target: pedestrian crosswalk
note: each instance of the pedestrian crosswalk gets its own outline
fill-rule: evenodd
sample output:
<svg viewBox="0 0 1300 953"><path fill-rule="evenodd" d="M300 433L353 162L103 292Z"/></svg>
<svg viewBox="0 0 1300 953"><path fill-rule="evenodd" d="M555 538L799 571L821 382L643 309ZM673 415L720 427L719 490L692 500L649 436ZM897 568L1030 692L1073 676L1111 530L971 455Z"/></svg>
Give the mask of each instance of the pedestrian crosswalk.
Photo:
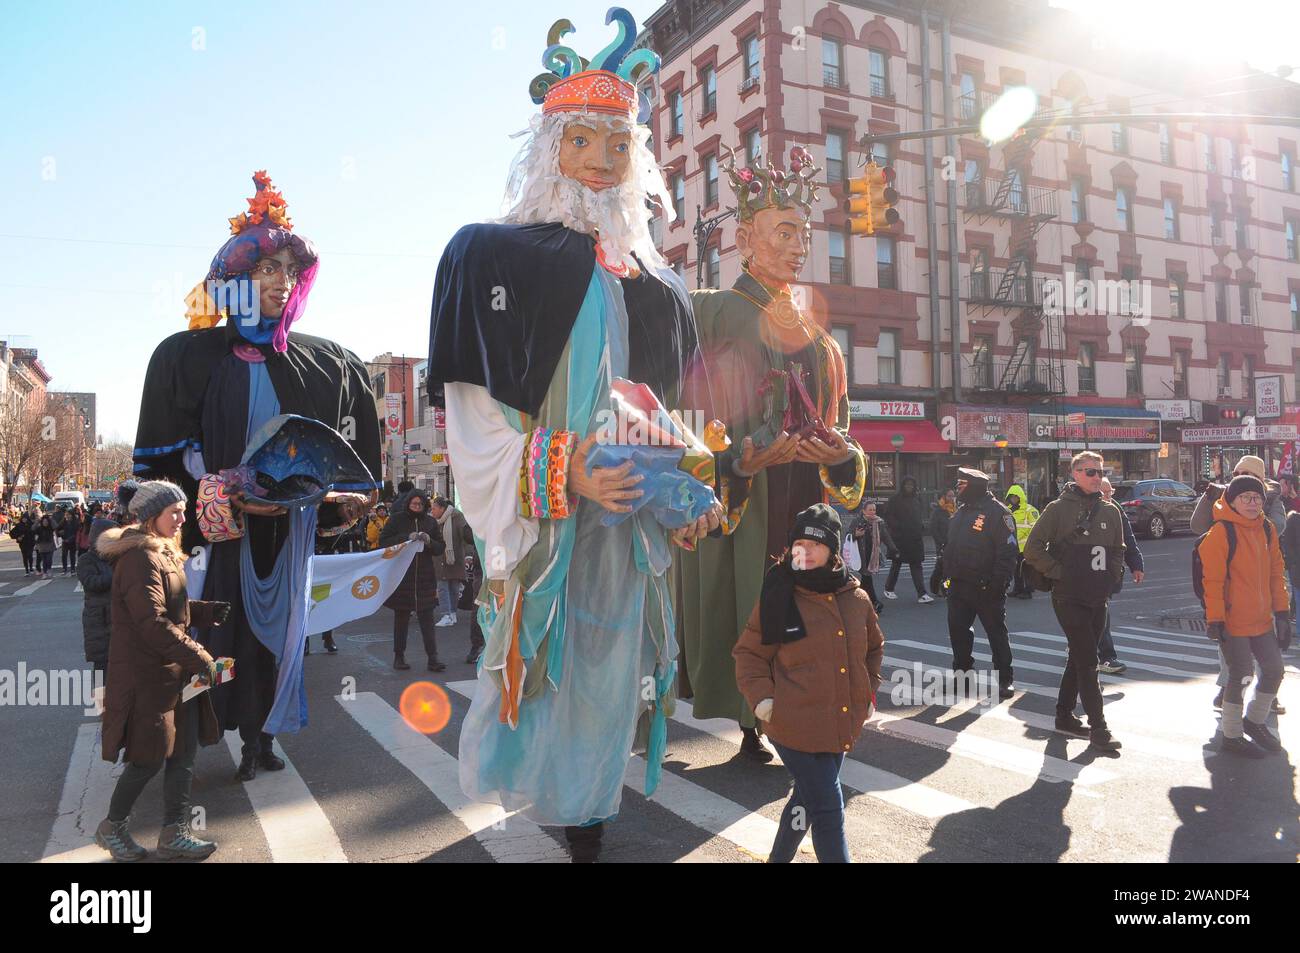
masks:
<svg viewBox="0 0 1300 953"><path fill-rule="evenodd" d="M1109 721L1125 745L1120 758L1087 757L1087 741L1054 732L1056 687L1066 653L1065 640L1057 632L1012 631L1018 696L1009 701L968 699L938 706L910 696L894 705L890 687L918 664L940 669L949 663L949 648L908 637L888 640L878 711L845 761L841 776L849 811L864 823L891 823L923 842L940 825L960 816L972 817L1043 788L1063 790L1072 810L1097 812L1107 803L1112 811L1075 826L1075 838L1107 837L1104 821L1117 806L1148 796L1167 805L1166 793L1172 786L1207 784L1217 720L1210 705L1218 653L1203 639L1139 627L1116 627L1112 634L1129 674L1101 677ZM344 692L313 709L313 729L331 737L327 749L282 738L286 770L260 773L251 783L226 782L227 815L244 815L240 831L253 858L281 862L340 862L368 858L358 839L382 823L396 823L433 861L452 849L496 862L567 862L563 834L498 807L471 801L461 792L456 747L459 717L437 736L413 730L385 695L374 691ZM645 849L669 852L668 860L700 859L704 844L712 859L763 860L771 846L786 788L779 760L766 768L738 758L741 733L733 721L696 718L689 701L680 701L670 726L668 755L660 787L650 799L643 798L646 763L639 755L629 761L620 830L654 830L667 816L681 830L694 832L677 850L656 841ZM90 842L120 768L99 759L99 723L87 721L79 725L43 856L44 862L101 861L107 856ZM374 788L375 799L342 799L337 781L325 777L335 766L329 752L346 746L353 766ZM224 746L201 753L200 758L229 761L207 776L230 778L240 753L238 735L228 732ZM224 845L213 860L239 859L217 811L206 832ZM380 793L398 785L409 794L401 817L387 816ZM474 681L444 683L461 714L476 689ZM1152 842L1141 849L1158 857L1162 846ZM199 800L215 801L210 788Z"/></svg>

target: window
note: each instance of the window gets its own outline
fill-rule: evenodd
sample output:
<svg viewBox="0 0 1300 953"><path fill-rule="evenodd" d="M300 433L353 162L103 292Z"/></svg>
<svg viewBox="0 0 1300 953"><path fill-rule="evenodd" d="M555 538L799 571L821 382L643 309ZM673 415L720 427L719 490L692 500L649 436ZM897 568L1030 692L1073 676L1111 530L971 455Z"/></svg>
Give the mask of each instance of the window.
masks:
<svg viewBox="0 0 1300 953"><path fill-rule="evenodd" d="M1290 153L1283 151L1280 156L1282 183L1282 187L1286 192L1294 191L1294 180L1293 171L1294 159Z"/></svg>
<svg viewBox="0 0 1300 953"><path fill-rule="evenodd" d="M886 331L882 330L879 334L877 349L877 371L879 384L895 384L899 382L898 375L898 331Z"/></svg>
<svg viewBox="0 0 1300 953"><path fill-rule="evenodd" d="M716 289L720 288L720 251L717 245L713 245L708 248L706 255L706 284L708 288Z"/></svg>
<svg viewBox="0 0 1300 953"><path fill-rule="evenodd" d="M1296 226L1293 220L1286 220L1285 227L1286 257L1290 260L1295 261L1300 261L1300 257L1296 240Z"/></svg>
<svg viewBox="0 0 1300 953"><path fill-rule="evenodd" d="M1245 207L1238 207L1235 211L1234 217L1235 225L1236 246L1238 250L1244 250L1249 248L1248 235L1249 213Z"/></svg>
<svg viewBox="0 0 1300 953"><path fill-rule="evenodd" d="M1011 169L1009 173L1011 181L1008 193L1008 207L1015 212L1023 213L1027 212L1027 207L1024 184L1024 178L1020 169Z"/></svg>
<svg viewBox="0 0 1300 953"><path fill-rule="evenodd" d="M754 82L758 81L760 68L760 48L757 34L750 34L743 40L743 46L745 57L745 80Z"/></svg>
<svg viewBox="0 0 1300 953"><path fill-rule="evenodd" d="M841 130L829 130L826 137L826 180L828 184L834 184L842 182L844 178L844 142L847 135Z"/></svg>
<svg viewBox="0 0 1300 953"><path fill-rule="evenodd" d="M1112 133L1112 144L1114 152L1127 154L1129 150L1127 126L1118 123L1113 126Z"/></svg>
<svg viewBox="0 0 1300 953"><path fill-rule="evenodd" d="M672 93L670 99L671 112L670 137L677 137L683 135L684 121L683 103L684 99L682 91L678 90Z"/></svg>
<svg viewBox="0 0 1300 953"><path fill-rule="evenodd" d="M964 173L964 181L966 192L966 204L971 207L980 207L984 205L983 198L983 181L982 170L978 160L969 157L965 160Z"/></svg>
<svg viewBox="0 0 1300 953"><path fill-rule="evenodd" d="M1292 290L1289 296L1290 309L1294 330L1300 330L1300 292Z"/></svg>
<svg viewBox="0 0 1300 953"><path fill-rule="evenodd" d="M1207 134L1203 136L1203 152L1205 168L1207 172L1216 172L1216 163L1213 137Z"/></svg>
<svg viewBox="0 0 1300 953"><path fill-rule="evenodd" d="M1220 354L1217 366L1217 376L1218 394L1221 396L1230 396L1230 376L1229 357L1226 353Z"/></svg>
<svg viewBox="0 0 1300 953"><path fill-rule="evenodd" d="M672 176L672 191L675 215L676 215L675 222L684 222L685 218L685 193L684 176L681 172Z"/></svg>
<svg viewBox="0 0 1300 953"><path fill-rule="evenodd" d="M829 240L830 282L838 284L846 284L850 283L845 233L833 230L828 233Z"/></svg>
<svg viewBox="0 0 1300 953"><path fill-rule="evenodd" d="M1213 244L1223 244L1223 232L1222 211L1218 205L1211 205L1209 210L1210 212L1210 228L1211 240Z"/></svg>
<svg viewBox="0 0 1300 953"><path fill-rule="evenodd" d="M1240 174L1237 145L1233 139L1226 139L1227 166L1229 174L1234 178L1238 178Z"/></svg>
<svg viewBox="0 0 1300 953"><path fill-rule="evenodd" d="M761 137L759 128L757 126L747 131L745 151L747 160L749 166L753 167L759 164L761 156Z"/></svg>
<svg viewBox="0 0 1300 953"><path fill-rule="evenodd" d="M1254 324L1254 318L1252 304L1252 286L1244 283L1239 285L1239 302L1241 314L1241 324Z"/></svg>
<svg viewBox="0 0 1300 953"><path fill-rule="evenodd" d="M897 288L894 260L894 238L887 236L876 236L877 279L879 289L893 289Z"/></svg>
<svg viewBox="0 0 1300 953"><path fill-rule="evenodd" d="M1172 275L1169 281L1170 303L1170 316L1179 319L1186 319L1185 283L1187 278L1183 275Z"/></svg>
<svg viewBox="0 0 1300 953"><path fill-rule="evenodd" d="M1189 359L1188 352L1181 350L1173 351L1173 393L1175 397L1187 397L1188 391L1188 382L1187 378Z"/></svg>
<svg viewBox="0 0 1300 953"><path fill-rule="evenodd" d="M701 115L702 118L716 113L717 101L716 72L713 66L703 68L700 74L700 81L703 93L703 107Z"/></svg>
<svg viewBox="0 0 1300 953"><path fill-rule="evenodd" d="M984 389L993 389L993 348L994 342L992 337L983 335L976 337L973 343L972 364L975 375L974 387Z"/></svg>
<svg viewBox="0 0 1300 953"><path fill-rule="evenodd" d="M980 300L988 299L989 294L988 280L989 252L986 248L975 248L971 256L971 297Z"/></svg>
<svg viewBox="0 0 1300 953"><path fill-rule="evenodd" d="M718 200L718 163L716 154L710 152L705 159L704 166L706 175L705 188L705 206L717 205Z"/></svg>
<svg viewBox="0 0 1300 953"><path fill-rule="evenodd" d="M685 257L679 258L672 263L672 267L679 277L685 278Z"/></svg>
<svg viewBox="0 0 1300 953"><path fill-rule="evenodd" d="M1159 129L1159 137L1161 162L1168 165L1174 165L1173 143L1169 124L1161 123Z"/></svg>
<svg viewBox="0 0 1300 953"><path fill-rule="evenodd" d="M1130 234L1134 232L1133 218L1130 207L1130 197L1126 188L1117 188L1116 193L1116 205L1117 221L1120 228Z"/></svg>
<svg viewBox="0 0 1300 953"><path fill-rule="evenodd" d="M975 76L972 74L964 71L960 77L959 113L961 120L973 120L979 115Z"/></svg>
<svg viewBox="0 0 1300 953"><path fill-rule="evenodd" d="M1215 299L1216 321L1222 323L1228 322L1227 287L1227 283L1222 280L1216 280L1214 284L1215 286Z"/></svg>
<svg viewBox="0 0 1300 953"><path fill-rule="evenodd" d="M1243 397L1249 399L1254 396L1255 358L1253 355L1246 355L1243 359L1242 379L1243 389Z"/></svg>
<svg viewBox="0 0 1300 953"><path fill-rule="evenodd" d="M1095 359L1096 345L1092 343L1082 343L1079 348L1078 365L1078 388L1080 392L1091 393L1096 393L1096 378Z"/></svg>
<svg viewBox="0 0 1300 953"><path fill-rule="evenodd" d="M887 97L890 91L888 81L888 56L884 51L870 49L869 56L870 94L875 97Z"/></svg>
<svg viewBox="0 0 1300 953"><path fill-rule="evenodd" d="M835 325L831 329L831 336L839 347L844 359L847 379L850 383L854 381L852 357L852 331L851 327Z"/></svg>
<svg viewBox="0 0 1300 953"><path fill-rule="evenodd" d="M1142 394L1142 373L1141 350L1138 346L1125 346L1124 355L1127 395L1136 396Z"/></svg>
<svg viewBox="0 0 1300 953"><path fill-rule="evenodd" d="M1071 185L1072 222L1079 223L1087 220L1086 194L1087 188L1085 181L1080 177L1072 177Z"/></svg>
<svg viewBox="0 0 1300 953"><path fill-rule="evenodd" d="M1164 231L1166 240L1180 240L1180 234L1177 203L1174 199L1166 197L1164 201Z"/></svg>
<svg viewBox="0 0 1300 953"><path fill-rule="evenodd" d="M838 88L843 85L842 66L842 44L838 39L831 37L822 37L822 54L823 86Z"/></svg>
<svg viewBox="0 0 1300 953"><path fill-rule="evenodd" d="M1089 259L1079 257L1074 263L1076 287L1073 305L1076 310L1082 313L1089 313L1093 309L1094 303L1093 287L1091 281L1091 271L1094 263Z"/></svg>
<svg viewBox="0 0 1300 953"><path fill-rule="evenodd" d="M890 143L873 142L871 146L870 157L878 166L885 167L891 164Z"/></svg>

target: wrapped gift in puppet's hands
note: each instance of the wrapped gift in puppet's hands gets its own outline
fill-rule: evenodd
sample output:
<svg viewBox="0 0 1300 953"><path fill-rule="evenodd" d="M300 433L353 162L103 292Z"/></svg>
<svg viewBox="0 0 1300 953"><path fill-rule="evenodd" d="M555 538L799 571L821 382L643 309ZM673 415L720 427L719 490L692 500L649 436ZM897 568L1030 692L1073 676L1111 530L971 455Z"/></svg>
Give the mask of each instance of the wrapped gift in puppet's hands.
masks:
<svg viewBox="0 0 1300 953"><path fill-rule="evenodd" d="M647 386L618 378L611 385L611 399L615 417L614 426L605 430L600 441L588 452L586 460L588 472L595 467L616 467L632 462L631 475L643 478L637 486L643 495L627 502L632 513L647 506L658 523L666 529L680 529L706 515L718 502L711 485L714 479L713 450L691 432L678 417L669 414ZM601 520L605 526L613 526L627 518L631 513L606 513ZM715 433L720 425L714 424L709 429Z"/></svg>

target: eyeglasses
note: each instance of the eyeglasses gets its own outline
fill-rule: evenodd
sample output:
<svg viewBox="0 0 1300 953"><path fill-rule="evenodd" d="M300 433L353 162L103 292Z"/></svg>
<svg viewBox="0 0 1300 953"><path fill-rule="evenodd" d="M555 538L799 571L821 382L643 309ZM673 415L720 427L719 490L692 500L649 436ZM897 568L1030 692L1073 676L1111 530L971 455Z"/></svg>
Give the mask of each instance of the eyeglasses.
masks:
<svg viewBox="0 0 1300 953"><path fill-rule="evenodd" d="M1243 493L1234 498L1244 505L1263 505L1264 499L1259 494L1253 493Z"/></svg>
<svg viewBox="0 0 1300 953"><path fill-rule="evenodd" d="M1095 478L1103 473L1102 469L1094 468L1082 468L1075 471L1077 473L1081 473L1090 478Z"/></svg>

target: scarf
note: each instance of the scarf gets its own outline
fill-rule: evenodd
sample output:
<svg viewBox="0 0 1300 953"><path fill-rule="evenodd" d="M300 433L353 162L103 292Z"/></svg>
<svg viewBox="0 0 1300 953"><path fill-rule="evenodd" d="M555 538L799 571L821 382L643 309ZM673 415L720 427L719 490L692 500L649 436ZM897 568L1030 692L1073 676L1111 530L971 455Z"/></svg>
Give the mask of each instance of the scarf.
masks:
<svg viewBox="0 0 1300 953"><path fill-rule="evenodd" d="M871 544L871 554L866 568L869 573L876 573L881 568L881 538L880 531L881 519L877 517L870 520Z"/></svg>
<svg viewBox="0 0 1300 953"><path fill-rule="evenodd" d="M445 547L444 559L446 564L455 564L456 560L455 553L455 548L451 533L453 528L452 521L453 510L451 506L447 506L442 516L436 519Z"/></svg>
<svg viewBox="0 0 1300 953"><path fill-rule="evenodd" d="M838 554L832 554L832 562L813 570L794 570L788 550L777 564L772 566L765 575L760 596L760 620L763 644L768 645L795 642L808 635L794 597L796 586L820 593L837 592L848 584L849 574Z"/></svg>

